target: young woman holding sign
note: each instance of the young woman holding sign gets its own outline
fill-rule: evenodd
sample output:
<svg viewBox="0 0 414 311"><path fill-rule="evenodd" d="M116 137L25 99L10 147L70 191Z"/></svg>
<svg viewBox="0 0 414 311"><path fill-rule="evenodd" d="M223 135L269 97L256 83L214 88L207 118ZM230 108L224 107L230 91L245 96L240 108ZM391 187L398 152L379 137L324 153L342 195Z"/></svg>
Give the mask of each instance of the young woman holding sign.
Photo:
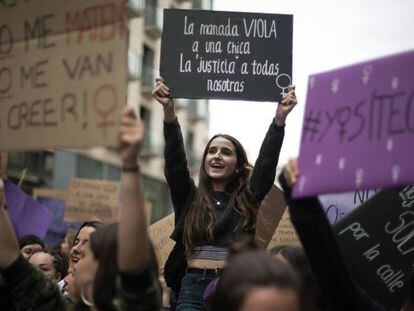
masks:
<svg viewBox="0 0 414 311"><path fill-rule="evenodd" d="M174 110L174 100L169 97L169 90L162 78L158 76L153 92L154 97L164 108L165 164L165 174L169 186L175 213L175 228L171 237L177 242L167 261L165 269L165 277L168 285L176 291L180 291L177 310L202 310L203 306L202 294L209 282L218 276L224 267L228 246L234 241L247 235L254 236L255 230L257 209L273 184L279 155L283 140L286 117L297 103L294 88L290 87L280 104L278 104L275 117L271 124L264 140L254 168L248 163L245 151L241 144L232 136L219 134L210 139L204 151L199 177L199 185L196 187L188 169L181 130ZM179 272L180 270L185 272L184 278Z"/></svg>

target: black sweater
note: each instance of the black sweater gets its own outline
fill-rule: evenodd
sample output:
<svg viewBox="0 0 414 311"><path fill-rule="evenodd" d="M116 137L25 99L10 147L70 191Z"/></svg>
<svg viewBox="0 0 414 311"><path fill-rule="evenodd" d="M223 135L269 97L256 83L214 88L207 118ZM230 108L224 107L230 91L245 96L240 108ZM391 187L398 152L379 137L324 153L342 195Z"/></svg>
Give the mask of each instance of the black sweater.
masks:
<svg viewBox="0 0 414 311"><path fill-rule="evenodd" d="M164 122L165 152L165 175L170 189L170 193L175 213L175 228L171 236L173 240L178 241L182 239L185 218L197 194L197 189L188 169L186 157L180 125L176 119L172 122ZM250 187L259 205L273 185L279 156L284 136L284 127L277 127L273 121L266 135L261 147L251 178ZM221 218L217 223L214 230L214 240L209 244L224 247L230 245L232 241L247 233L253 235L254 231L250 232L234 231L236 227L240 228L240 225L243 221L242 216L235 211L233 207L229 204L224 211Z"/></svg>
<svg viewBox="0 0 414 311"><path fill-rule="evenodd" d="M332 229L328 221L317 197L313 197L300 199L293 199L291 195L291 189L288 188L283 174L281 174L279 180L284 190L285 197L289 207L291 220L296 230L309 261L315 276L321 289L330 303L334 310L345 311L383 311L390 310L378 303L364 291L352 277L350 272L344 260Z"/></svg>

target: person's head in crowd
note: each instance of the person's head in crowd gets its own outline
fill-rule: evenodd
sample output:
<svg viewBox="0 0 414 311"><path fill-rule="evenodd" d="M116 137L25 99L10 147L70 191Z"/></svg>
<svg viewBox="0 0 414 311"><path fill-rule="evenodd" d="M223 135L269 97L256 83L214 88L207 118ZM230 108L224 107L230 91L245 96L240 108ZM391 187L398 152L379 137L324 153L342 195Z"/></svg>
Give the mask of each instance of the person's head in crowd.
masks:
<svg viewBox="0 0 414 311"><path fill-rule="evenodd" d="M19 243L20 251L23 257L27 259L33 254L36 252L43 250L45 246L43 242L40 238L35 235L28 235L24 236L19 239Z"/></svg>
<svg viewBox="0 0 414 311"><path fill-rule="evenodd" d="M111 224L109 225L104 225L90 234L89 243L85 244L80 253L79 261L76 266L74 284L77 290L81 292L81 296L84 302L89 302L88 304L93 305L100 310L111 304L115 291L115 281L117 274L117 224Z"/></svg>
<svg viewBox="0 0 414 311"><path fill-rule="evenodd" d="M89 243L86 243L81 252L81 257L77 264L74 279L74 285L81 294L82 301L86 304L95 306L99 310L112 310L112 302L116 294L116 279L119 272L117 265L117 254L118 244L117 240L118 228L118 224L115 223L101 226L94 231L90 236ZM155 253L152 248L151 255L151 267L156 275L158 272L158 265L156 264Z"/></svg>
<svg viewBox="0 0 414 311"><path fill-rule="evenodd" d="M273 248L269 253L275 257L288 263L299 276L301 285L300 295L302 310L309 311L330 310L328 303L322 293L314 276L306 255L301 247L285 245L281 245Z"/></svg>
<svg viewBox="0 0 414 311"><path fill-rule="evenodd" d="M68 269L68 258L61 251L45 249L46 250L41 250L34 253L28 259L31 264L36 267L47 277L58 282L62 280L66 276Z"/></svg>
<svg viewBox="0 0 414 311"><path fill-rule="evenodd" d="M63 253L64 253L68 256L70 256L70 252L72 245L73 245L76 233L76 230L72 228L69 228L66 233L61 243L60 247Z"/></svg>
<svg viewBox="0 0 414 311"><path fill-rule="evenodd" d="M256 219L256 205L249 187L249 179L252 168L248 161L245 149L237 139L229 135L223 134L217 134L210 139L205 148L203 154L199 174L198 194L196 199L188 213L185 224L184 237L184 243L187 252L191 253L195 245L204 241L194 241L194 237L203 237L207 240L211 240L213 236L213 231L215 220L215 204L213 200L213 191L219 191L224 192L230 195L230 200L235 202L235 207L239 213L243 215L245 220L242 225L243 228L248 230L254 227ZM207 236L204 228L207 222Z"/></svg>
<svg viewBox="0 0 414 311"><path fill-rule="evenodd" d="M298 277L289 265L282 261L274 258L263 251L246 251L234 256L230 261L225 271L219 280L214 294L208 303L208 309L218 311L268 311L272 310L289 311L300 311L299 293L300 285Z"/></svg>
<svg viewBox="0 0 414 311"><path fill-rule="evenodd" d="M73 266L69 265L69 267L67 273L67 274L64 279L64 287L63 289L65 294L66 294L71 297L74 301L78 301L81 297L80 296L80 292L77 291L74 285L74 271Z"/></svg>
<svg viewBox="0 0 414 311"><path fill-rule="evenodd" d="M87 221L82 224L75 235L71 249L70 254L71 265L76 265L80 258L82 248L86 245L89 240L90 234L96 231L96 229L103 225L101 222L95 221Z"/></svg>

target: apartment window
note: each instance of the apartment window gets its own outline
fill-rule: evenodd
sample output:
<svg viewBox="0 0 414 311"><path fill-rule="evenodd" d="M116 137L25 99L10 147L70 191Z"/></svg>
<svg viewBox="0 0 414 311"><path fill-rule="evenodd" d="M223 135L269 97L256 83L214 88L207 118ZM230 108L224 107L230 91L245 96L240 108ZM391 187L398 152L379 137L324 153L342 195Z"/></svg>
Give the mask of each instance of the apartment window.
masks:
<svg viewBox="0 0 414 311"><path fill-rule="evenodd" d="M112 165L107 164L106 166L107 170L105 178L107 180L115 181L119 181L121 178L121 172L120 168L117 167Z"/></svg>
<svg viewBox="0 0 414 311"><path fill-rule="evenodd" d="M154 51L146 45L145 44L143 48L142 67L142 82L143 86L151 86L153 85L154 75Z"/></svg>
<svg viewBox="0 0 414 311"><path fill-rule="evenodd" d="M157 4L157 0L146 0L145 3L145 25L154 25L156 20L156 14Z"/></svg>
<svg viewBox="0 0 414 311"><path fill-rule="evenodd" d="M78 156L77 159L77 163L76 176L80 178L97 179L103 179L103 163L97 161L92 159L90 159L84 156Z"/></svg>
<svg viewBox="0 0 414 311"><path fill-rule="evenodd" d="M138 80L141 76L141 64L142 62L139 55L136 51L131 48L129 48L128 53L128 76L130 80Z"/></svg>
<svg viewBox="0 0 414 311"><path fill-rule="evenodd" d="M209 112L208 105L208 101L203 99L199 100L193 100L189 103L188 107L188 111L190 119L194 121L200 120L204 120L208 121L208 116Z"/></svg>
<svg viewBox="0 0 414 311"><path fill-rule="evenodd" d="M154 179L144 176L143 179L143 188L145 196L145 201L150 203L152 205L151 224L163 218L172 212L172 204L170 199L169 194L168 186L164 183Z"/></svg>
<svg viewBox="0 0 414 311"><path fill-rule="evenodd" d="M140 109L140 116L142 120L144 123L145 130L144 145L144 149L148 150L151 146L151 137L150 133L151 123L151 111L145 107L141 106Z"/></svg>
<svg viewBox="0 0 414 311"><path fill-rule="evenodd" d="M145 29L148 34L154 37L157 37L161 35L162 29L163 13L163 9L158 7L157 6L157 1L155 0L146 0L145 6Z"/></svg>
<svg viewBox="0 0 414 311"><path fill-rule="evenodd" d="M125 7L126 7L126 11L128 18L133 18L141 16L143 14L145 7L145 0L126 0Z"/></svg>
<svg viewBox="0 0 414 311"><path fill-rule="evenodd" d="M212 0L194 0L193 3L193 8L195 9L212 10Z"/></svg>

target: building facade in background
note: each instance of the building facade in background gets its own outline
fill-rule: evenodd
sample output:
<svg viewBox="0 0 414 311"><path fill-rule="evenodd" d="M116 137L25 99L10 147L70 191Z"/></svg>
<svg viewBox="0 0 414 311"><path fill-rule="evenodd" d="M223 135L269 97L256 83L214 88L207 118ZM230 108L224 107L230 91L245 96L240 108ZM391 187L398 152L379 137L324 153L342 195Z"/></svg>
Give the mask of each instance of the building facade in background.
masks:
<svg viewBox="0 0 414 311"><path fill-rule="evenodd" d="M126 0L126 8L129 32L127 77L128 81L127 96L127 104L136 108L145 124L146 134L144 148L141 153L140 161L142 169L145 199L152 207L151 223L157 221L171 212L172 208L168 188L163 174L164 165L163 150L164 146L163 131L163 111L161 105L154 100L151 94L154 83L154 79L158 74L162 28L163 22L162 17L164 8L188 9L212 9L212 0ZM34 187L46 187L60 189L64 189L68 187L70 179L74 177L109 180L120 180L121 172L120 168L121 162L115 150L97 147L85 150L48 150L40 152L26 152L10 153L8 159L8 178L17 183L24 176L22 187L26 192L30 193ZM176 99L176 110L182 129L190 168L193 176L197 177L201 161L203 150L208 140L209 114L208 100Z"/></svg>

